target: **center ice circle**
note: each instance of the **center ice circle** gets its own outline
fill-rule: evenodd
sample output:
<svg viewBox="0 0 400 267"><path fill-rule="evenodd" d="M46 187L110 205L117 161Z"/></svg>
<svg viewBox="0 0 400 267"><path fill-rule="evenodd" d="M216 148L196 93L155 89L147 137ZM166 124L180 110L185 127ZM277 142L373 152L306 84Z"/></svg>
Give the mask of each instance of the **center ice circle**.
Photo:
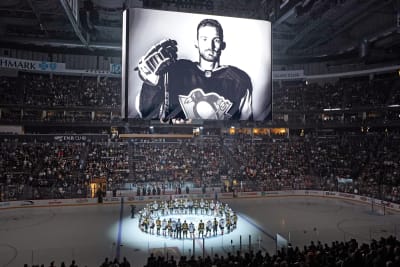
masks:
<svg viewBox="0 0 400 267"><path fill-rule="evenodd" d="M139 222L138 226L140 230L148 234L168 238L182 239L209 238L229 234L235 230L237 226L237 214L226 204L218 201L208 200L194 200L186 198L166 201L155 201L147 204L144 208L139 211Z"/></svg>

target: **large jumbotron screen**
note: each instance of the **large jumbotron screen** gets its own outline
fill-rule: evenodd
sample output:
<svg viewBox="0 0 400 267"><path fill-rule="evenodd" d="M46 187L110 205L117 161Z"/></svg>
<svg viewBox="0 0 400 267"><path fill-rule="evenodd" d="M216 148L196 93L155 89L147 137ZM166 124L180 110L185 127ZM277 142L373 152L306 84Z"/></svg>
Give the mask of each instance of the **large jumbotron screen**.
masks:
<svg viewBox="0 0 400 267"><path fill-rule="evenodd" d="M267 21L219 16L134 8L125 11L123 19L123 52L122 61L123 115L127 118L150 120L154 119L213 120L247 120L262 121L272 119L271 23Z"/></svg>

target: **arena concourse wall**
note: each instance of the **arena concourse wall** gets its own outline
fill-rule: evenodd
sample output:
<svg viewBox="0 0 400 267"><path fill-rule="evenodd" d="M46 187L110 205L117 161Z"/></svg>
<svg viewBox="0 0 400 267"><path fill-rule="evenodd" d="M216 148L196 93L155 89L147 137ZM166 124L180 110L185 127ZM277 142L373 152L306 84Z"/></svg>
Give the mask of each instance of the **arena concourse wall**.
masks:
<svg viewBox="0 0 400 267"><path fill-rule="evenodd" d="M103 198L103 203L99 204L97 198L58 199L36 200L12 201L0 202L0 210L10 209L44 207L71 206L119 204L124 197L124 203L131 203L140 204L141 202L158 201L184 198L203 199L216 199L220 200L238 198L261 198L284 197L310 197L331 198L355 202L366 205L372 205L378 208L384 208L389 211L400 212L400 204L385 201L369 197L346 193L327 191L305 190L288 190L284 191L272 191L250 192L217 193L193 194L165 195L137 196L107 197Z"/></svg>

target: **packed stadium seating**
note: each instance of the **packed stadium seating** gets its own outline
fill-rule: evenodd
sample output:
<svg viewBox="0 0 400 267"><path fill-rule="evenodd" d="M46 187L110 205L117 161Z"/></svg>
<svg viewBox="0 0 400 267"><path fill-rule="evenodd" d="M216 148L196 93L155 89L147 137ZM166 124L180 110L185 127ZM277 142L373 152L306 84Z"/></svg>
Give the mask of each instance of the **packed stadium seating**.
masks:
<svg viewBox="0 0 400 267"><path fill-rule="evenodd" d="M198 258L191 257L189 260L184 256L177 260L173 258L166 259L160 256L156 258L154 255L150 255L146 267L165 266L185 266L189 267L198 266L282 266L313 266L317 267L328 266L396 266L400 265L400 242L394 237L377 239L368 244L360 244L354 239L347 242L341 242L335 241L330 245L319 242L314 243L313 241L308 245L301 248L289 246L286 250L281 250L272 255L259 251L255 253L252 251L245 253L241 253L238 251L236 255L229 253L225 256L216 254L214 257Z"/></svg>
<svg viewBox="0 0 400 267"><path fill-rule="evenodd" d="M120 121L121 99L121 81L117 78L100 78L85 76L48 75L21 72L17 77L0 77L0 91L3 96L0 100L0 105L2 109L0 121L10 122L23 121L64 122ZM336 122L346 123L357 122L387 122L400 120L397 111L387 107L398 103L399 97L398 87L399 83L395 77L382 75L371 79L367 77L341 79L335 82L306 82L302 81L275 83L273 88L274 102L273 106L276 122L302 123L306 121L314 124ZM330 109L342 109L339 113L326 113ZM290 113L288 119L284 120L282 115ZM325 109L325 116L320 115ZM367 114L360 116L363 112Z"/></svg>
<svg viewBox="0 0 400 267"><path fill-rule="evenodd" d="M277 123L284 122L289 129L291 124L310 122L316 127L304 133L287 135L221 134L201 134L192 138L156 139L125 139L111 138L107 141L83 140L79 142L61 142L14 138L8 134L0 137L0 201L32 199L83 198L94 196L90 187L91 179L105 177L108 191L129 190L130 195L145 195L181 193L197 188L204 190L217 187L223 192L311 189L354 193L400 204L400 156L398 152L400 145L400 133L392 124L400 120L397 110L388 107L399 103L398 81L392 78L381 77L374 79L344 79L337 82L324 84L296 82L279 85L274 90L274 110ZM0 120L5 123L30 121L43 123L62 122L73 127L75 122L113 122L123 120L116 111L121 109L120 79L77 76L48 75L24 73L17 77L0 77L0 91L3 96L0 100L1 115ZM314 243L301 249L291 247L274 255L249 252L242 254L201 258L177 259L149 256L147 266L339 266L400 266L400 246L395 237L360 245L354 240L346 242L333 241L331 245ZM343 127L338 130L320 132L316 129L327 122L343 124L356 122L361 128ZM326 110L339 108L344 111L337 114L327 114ZM367 126L371 123L379 125L371 129ZM289 114L289 119L284 119L283 114Z"/></svg>
<svg viewBox="0 0 400 267"><path fill-rule="evenodd" d="M0 266L49 267L78 267L96 251L103 258L91 260L101 267L142 266L147 255L146 267L279 267L400 267L399 225L391 211L400 210L400 1L317 0L217 0L183 0L97 1L93 0L27 1L2 0L0 6ZM206 255L204 241L193 239L193 250L159 239L153 251L147 235L147 249L129 245L126 235L140 241L140 237L121 230L125 217L135 224L135 205L176 197L226 198L244 209L247 200L252 206L268 194L279 201L284 196L300 202L322 195L329 197L335 207L335 217L344 211L344 204L351 206L351 217L358 207L353 200L365 199L364 204L372 207L361 211L372 216L329 224L341 231L332 231L334 239L322 244L323 237L309 221L319 221L319 214L307 221L315 235L306 235L307 230L298 229L305 236L299 247L290 245L297 242L286 218L280 218L257 206L254 211L269 219L269 223L251 224L266 233L273 219L282 222L277 229L288 232L288 246L278 250L278 238L268 233L270 247L263 247L258 236L258 251L249 238L248 248L242 249L242 236L246 231L240 231L240 252L231 238L231 252L221 236L221 250L212 252ZM141 99L140 104L164 97L164 105L156 104L151 116L192 112L203 113L198 102L188 100L210 100L202 102L219 118L232 118L225 111L240 109L240 118L252 108L254 121L212 121L165 119L151 121L127 117L138 110L136 95L140 87L132 78L132 73L147 84L148 96ZM201 78L207 81L186 95L179 94L183 111L178 108L169 113L165 108L175 101L173 86L184 74L174 75L174 71L192 65L182 60L198 57L203 75L192 73L185 85ZM85 227L75 223L75 209L87 208L107 218L107 225L120 218L108 240L100 241L108 230L100 224L104 217L85 215L89 226L97 236L89 236ZM199 34L201 28L215 24L209 19L198 26L196 49L188 31L194 21L179 18L204 16L217 19L212 38ZM366 221L372 221L371 228L345 236L351 229L360 227ZM95 241L100 246L77 245L78 236ZM65 231L65 239L49 230L55 224L57 233L62 232L68 223L74 232ZM230 100L230 92L243 90L247 97L239 99ZM195 256L195 245L203 247L203 256ZM127 202L131 204L129 216L123 215ZM315 215L317 206L306 203ZM200 88L208 82L211 86L210 91ZM172 38L156 44L155 38ZM39 225L45 227L49 237L39 230ZM212 50L204 48L211 38ZM54 261L47 263L46 251ZM329 203L323 202L324 216ZM248 207L241 217L247 220ZM223 87L224 97L217 93ZM27 239L35 239L31 247Z"/></svg>
<svg viewBox="0 0 400 267"><path fill-rule="evenodd" d="M218 187L225 191L238 191L273 190L314 189L355 193L395 202L400 202L398 175L400 158L397 151L400 146L400 134L383 132L381 133L366 133L325 136L316 136L308 135L304 137L260 138L239 136L215 137L197 137L191 140L132 142L89 142L60 144L56 142L23 142L15 140L1 141L1 183L8 188L15 188L7 191L12 195L3 195L3 199L44 198L59 198L88 196L88 185L91 178L106 177L110 189L123 189L129 187L132 191L141 188L157 188L175 191L176 188L195 187ZM16 151L9 154L5 151Z"/></svg>
<svg viewBox="0 0 400 267"><path fill-rule="evenodd" d="M0 103L2 109L1 120L6 122L27 121L59 122L94 121L110 121L117 118L111 118L110 111L121 110L121 83L120 79L112 78L100 78L84 76L49 75L30 73L21 73L16 77L0 77L0 91L2 96ZM98 111L95 115L91 112Z"/></svg>
<svg viewBox="0 0 400 267"><path fill-rule="evenodd" d="M245 266L278 266L285 267L292 266L296 267L305 266L319 267L348 266L358 266L362 267L375 266L395 267L400 265L400 242L393 236L377 240L373 240L369 243L360 244L354 239L344 242L334 241L330 244L323 244L318 241L309 243L302 248L289 246L284 250L278 250L275 254L271 254L260 251L255 252L251 250L247 251L237 251L236 254L228 252L226 256L217 254L202 258L200 255L199 258L182 256L178 259L172 255L167 258L163 256L156 256L152 254L148 257L146 267L168 266L169 267L192 267L203 266L210 267L214 266L218 267ZM132 265L125 258L120 262L116 259L110 260L106 257L99 267L126 267ZM64 262L58 263L53 262L48 266L66 266ZM74 260L71 266L79 266ZM25 267L30 266L25 263Z"/></svg>

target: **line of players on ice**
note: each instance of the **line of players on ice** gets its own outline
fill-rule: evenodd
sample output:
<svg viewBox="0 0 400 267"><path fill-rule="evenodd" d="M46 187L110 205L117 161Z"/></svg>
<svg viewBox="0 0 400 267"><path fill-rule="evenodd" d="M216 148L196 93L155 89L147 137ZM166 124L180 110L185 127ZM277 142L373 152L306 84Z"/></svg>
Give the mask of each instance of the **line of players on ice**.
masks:
<svg viewBox="0 0 400 267"><path fill-rule="evenodd" d="M215 202L201 199L200 201L188 199L176 199L167 201L148 203L139 213L139 226L141 230L147 233L171 237L172 238L195 238L197 233L197 238L209 237L218 235L218 229L220 230L220 234L223 235L226 228L226 233L229 233L235 229L237 225L237 216L227 204L224 204L218 201ZM193 222L181 221L180 219L170 218L167 220L166 216L175 214L202 215L215 216L214 220L210 219L205 222L201 221L195 226ZM160 220L160 216L165 218L161 219Z"/></svg>

